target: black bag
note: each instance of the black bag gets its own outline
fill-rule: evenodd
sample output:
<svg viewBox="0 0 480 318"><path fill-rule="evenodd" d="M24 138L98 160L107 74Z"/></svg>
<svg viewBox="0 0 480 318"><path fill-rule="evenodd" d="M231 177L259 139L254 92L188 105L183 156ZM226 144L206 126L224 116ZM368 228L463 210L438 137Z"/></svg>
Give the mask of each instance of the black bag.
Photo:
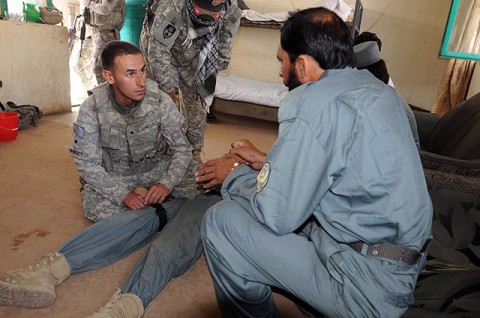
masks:
<svg viewBox="0 0 480 318"><path fill-rule="evenodd" d="M8 108L5 108L0 102L0 108L4 111L8 111L15 112L19 114L19 125L18 129L21 130L25 129L31 126L36 126L38 121L42 116L42 111L37 106L31 105L17 105L11 101L7 101Z"/></svg>

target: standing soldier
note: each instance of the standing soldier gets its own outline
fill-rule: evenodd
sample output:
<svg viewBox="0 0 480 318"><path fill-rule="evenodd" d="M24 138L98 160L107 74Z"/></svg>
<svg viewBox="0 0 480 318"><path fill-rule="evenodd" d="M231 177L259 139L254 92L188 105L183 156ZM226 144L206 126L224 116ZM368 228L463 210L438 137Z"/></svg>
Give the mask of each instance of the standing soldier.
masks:
<svg viewBox="0 0 480 318"><path fill-rule="evenodd" d="M113 40L120 40L120 31L124 22L126 11L126 4L125 0L84 0L84 6L88 9L90 16L87 22L90 26L92 30L93 54L94 61L92 71L95 75L98 84L105 82L105 80L102 75L102 67L100 58L100 54L107 43Z"/></svg>
<svg viewBox="0 0 480 318"><path fill-rule="evenodd" d="M77 74L83 85L83 92L92 89L96 84L95 74L92 72L93 66L93 54L92 31L91 27L85 22L85 8L83 3L81 3L81 12L83 13L76 16L73 27L69 31L70 58L69 62L74 72Z"/></svg>
<svg viewBox="0 0 480 318"><path fill-rule="evenodd" d="M193 147L193 157L201 163L200 153L204 143L204 131L206 124L207 109L212 104L218 70L226 69L229 63L232 43L231 41L239 26L241 13L236 0L149 0L148 6L140 41L140 45L145 55L149 74L158 82L161 89L168 94L179 107L186 118L189 129L189 139ZM178 89L179 98L175 95Z"/></svg>

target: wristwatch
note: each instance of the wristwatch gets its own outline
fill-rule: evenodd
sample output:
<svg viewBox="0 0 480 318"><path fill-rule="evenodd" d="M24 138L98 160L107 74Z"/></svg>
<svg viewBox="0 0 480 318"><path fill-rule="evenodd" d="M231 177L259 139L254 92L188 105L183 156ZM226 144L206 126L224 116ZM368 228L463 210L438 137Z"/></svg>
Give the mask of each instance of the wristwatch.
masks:
<svg viewBox="0 0 480 318"><path fill-rule="evenodd" d="M240 165L240 162L236 161L238 162L235 162L232 166L231 172L232 171L239 165Z"/></svg>

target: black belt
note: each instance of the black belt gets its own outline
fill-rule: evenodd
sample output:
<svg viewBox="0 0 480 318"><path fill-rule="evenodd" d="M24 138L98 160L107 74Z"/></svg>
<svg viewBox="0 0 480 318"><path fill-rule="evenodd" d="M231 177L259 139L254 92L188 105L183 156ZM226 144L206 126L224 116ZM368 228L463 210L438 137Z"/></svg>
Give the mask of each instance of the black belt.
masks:
<svg viewBox="0 0 480 318"><path fill-rule="evenodd" d="M415 250L398 245L389 243L373 244L369 245L362 242L357 242L350 245L354 250L363 254L370 256L390 259L396 261L400 261L405 263L409 265L412 265L416 263L421 254Z"/></svg>

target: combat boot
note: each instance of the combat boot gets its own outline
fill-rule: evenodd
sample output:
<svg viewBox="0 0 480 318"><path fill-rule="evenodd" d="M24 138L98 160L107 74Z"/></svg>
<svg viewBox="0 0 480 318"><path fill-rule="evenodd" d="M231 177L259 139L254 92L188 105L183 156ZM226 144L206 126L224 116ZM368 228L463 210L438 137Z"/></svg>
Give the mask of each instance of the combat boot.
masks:
<svg viewBox="0 0 480 318"><path fill-rule="evenodd" d="M109 302L97 312L87 318L141 318L144 313L144 309L143 304L139 297L132 293L128 293L122 294L119 288L115 293Z"/></svg>
<svg viewBox="0 0 480 318"><path fill-rule="evenodd" d="M31 308L39 308L46 307L54 303L56 298L55 287L64 281L71 273L71 269L63 254L59 253L52 253L46 255L34 265L29 266L28 268L9 271L0 277L0 305L6 305L21 306Z"/></svg>

